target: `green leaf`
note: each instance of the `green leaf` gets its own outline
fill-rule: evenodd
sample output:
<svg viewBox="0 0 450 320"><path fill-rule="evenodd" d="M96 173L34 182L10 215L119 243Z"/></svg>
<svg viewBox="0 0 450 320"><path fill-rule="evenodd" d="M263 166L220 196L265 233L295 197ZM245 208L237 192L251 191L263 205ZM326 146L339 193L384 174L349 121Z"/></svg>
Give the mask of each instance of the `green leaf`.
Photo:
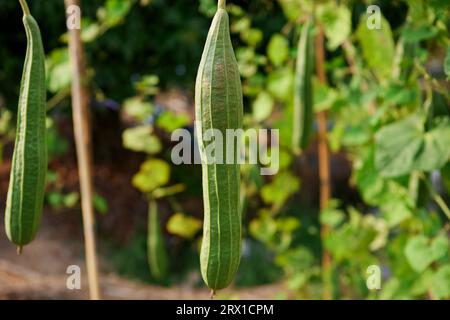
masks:
<svg viewBox="0 0 450 320"><path fill-rule="evenodd" d="M98 19L109 28L113 27L123 22L124 19L130 10L133 4L133 0L107 0L105 6L98 9L97 14Z"/></svg>
<svg viewBox="0 0 450 320"><path fill-rule="evenodd" d="M294 73L289 67L285 67L274 71L270 73L268 77L268 81L267 88L269 93L274 97L282 101L289 101L292 97L294 78ZM290 118L289 121L293 121Z"/></svg>
<svg viewBox="0 0 450 320"><path fill-rule="evenodd" d="M277 231L277 226L275 221L273 217L265 210L261 210L258 217L252 220L249 225L249 230L251 235L256 239L266 244L266 245L270 245L274 238Z"/></svg>
<svg viewBox="0 0 450 320"><path fill-rule="evenodd" d="M152 115L153 111L153 105L149 102L145 101L140 97L135 97L124 100L123 111L125 115L139 121L145 121Z"/></svg>
<svg viewBox="0 0 450 320"><path fill-rule="evenodd" d="M172 132L177 129L185 126L189 124L189 116L186 114L176 114L172 112L163 112L158 118L157 122L157 126L167 131L168 132Z"/></svg>
<svg viewBox="0 0 450 320"><path fill-rule="evenodd" d="M351 12L346 6L342 5L338 5L334 2L329 2L325 4L318 7L318 16L324 26L325 34L328 40L327 47L331 50L336 50L349 36L351 32Z"/></svg>
<svg viewBox="0 0 450 320"><path fill-rule="evenodd" d="M449 299L450 297L450 265L449 264L442 266L434 275L432 281L432 286L431 288L433 296L438 299Z"/></svg>
<svg viewBox="0 0 450 320"><path fill-rule="evenodd" d="M93 199L93 203L95 210L101 214L105 215L108 211L108 204L107 200L103 197L97 194L95 194Z"/></svg>
<svg viewBox="0 0 450 320"><path fill-rule="evenodd" d="M404 249L404 253L411 267L417 272L423 272L433 261L433 255L431 247L430 247L428 238L422 235L418 235L413 237L409 239Z"/></svg>
<svg viewBox="0 0 450 320"><path fill-rule="evenodd" d="M192 239L198 232L202 228L202 223L200 220L190 216L188 216L182 213L176 213L172 215L167 223L167 229L169 233L179 236L186 239Z"/></svg>
<svg viewBox="0 0 450 320"><path fill-rule="evenodd" d="M341 210L333 209L327 209L323 211L322 211L319 217L320 217L320 222L333 228L337 227L345 219L345 215Z"/></svg>
<svg viewBox="0 0 450 320"><path fill-rule="evenodd" d="M434 37L438 34L438 30L428 25L422 25L420 26L408 26L404 29L402 33L405 43L415 43L433 38Z"/></svg>
<svg viewBox="0 0 450 320"><path fill-rule="evenodd" d="M356 35L358 39L362 49L364 57L369 66L376 75L379 81L383 82L390 77L394 60L395 52L395 46L391 28L388 21L383 16L382 18L381 29L374 29L372 30L367 27L365 18L361 19Z"/></svg>
<svg viewBox="0 0 450 320"><path fill-rule="evenodd" d="M279 34L274 34L271 39L268 45L267 52L269 58L272 63L276 66L281 66L285 61L288 57L289 53L289 43L287 39L283 35Z"/></svg>
<svg viewBox="0 0 450 320"><path fill-rule="evenodd" d="M146 161L142 164L139 172L134 176L132 180L132 184L142 192L147 193L151 192L159 187L166 185L169 181L170 175L170 166L164 161L157 159L152 159Z"/></svg>
<svg viewBox="0 0 450 320"><path fill-rule="evenodd" d="M67 194L66 194L63 199L63 203L66 208L74 208L79 202L79 193L77 192L72 192Z"/></svg>
<svg viewBox="0 0 450 320"><path fill-rule="evenodd" d="M125 148L135 151L140 152L145 152L149 154L155 154L160 152L162 147L160 142L158 138L152 134L152 127L148 125L143 125L137 127L126 129L123 133L123 143Z"/></svg>
<svg viewBox="0 0 450 320"><path fill-rule="evenodd" d="M430 131L425 133L424 122L421 116L417 114L413 114L405 119L398 121L384 127L376 133L376 154L375 163L377 168L383 176L392 177L404 175L416 170L423 171L429 171L443 167L450 157L450 127L448 119L440 122Z"/></svg>
<svg viewBox="0 0 450 320"><path fill-rule="evenodd" d="M444 66L445 74L446 74L448 79L450 79L450 44L447 49L446 57L445 59Z"/></svg>
<svg viewBox="0 0 450 320"><path fill-rule="evenodd" d="M55 93L61 90L70 86L72 79L72 72L70 64L68 52L67 48L63 49L56 49L52 51L49 57L46 62L47 70L47 87L50 92Z"/></svg>
<svg viewBox="0 0 450 320"><path fill-rule="evenodd" d="M261 92L260 92L253 104L253 116L256 121L259 122L263 121L269 117L272 112L274 104L274 100L270 94L264 91L263 91Z"/></svg>
<svg viewBox="0 0 450 320"><path fill-rule="evenodd" d="M245 31L241 33L241 37L243 41L244 41L250 46L256 47L263 39L264 34L263 33L261 30L253 28L250 29Z"/></svg>
<svg viewBox="0 0 450 320"><path fill-rule="evenodd" d="M300 14L306 11L311 11L312 7L311 1L285 0L278 0L281 6L286 17L291 21L296 21L300 16Z"/></svg>
<svg viewBox="0 0 450 320"><path fill-rule="evenodd" d="M442 235L437 236L433 241L431 245L432 255L434 261L438 260L444 257L449 256L449 240L447 236L442 234Z"/></svg>
<svg viewBox="0 0 450 320"><path fill-rule="evenodd" d="M287 199L299 189L300 185L298 178L292 175L288 172L283 172L278 174L270 184L266 184L261 190L261 195L264 201L269 204L273 204L279 207L284 204Z"/></svg>
<svg viewBox="0 0 450 320"><path fill-rule="evenodd" d="M330 109L338 99L338 94L336 90L332 88L327 85L320 82L314 79L314 112L318 112Z"/></svg>

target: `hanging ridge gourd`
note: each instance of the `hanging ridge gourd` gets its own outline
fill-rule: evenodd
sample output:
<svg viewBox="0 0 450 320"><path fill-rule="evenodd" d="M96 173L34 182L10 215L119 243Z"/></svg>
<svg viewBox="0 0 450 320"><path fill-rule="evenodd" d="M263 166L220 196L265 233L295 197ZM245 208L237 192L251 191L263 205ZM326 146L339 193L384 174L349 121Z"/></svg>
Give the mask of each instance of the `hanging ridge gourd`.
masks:
<svg viewBox="0 0 450 320"><path fill-rule="evenodd" d="M223 137L224 150L231 141L226 141L226 129L242 129L243 107L243 100L241 82L237 63L232 46L229 27L229 19L225 6L225 1L221 0L209 31L198 72L195 91L196 127L202 164L203 182L204 220L203 238L200 255L201 273L205 282L213 291L227 287L234 278L238 268L241 254L241 216L239 208L240 194L240 165L236 160L227 165L225 160L226 156L225 149L223 155L223 162L219 164L210 160L217 160L217 154L212 155L213 159L208 160L206 149L212 142L205 138L205 132L214 129L220 131ZM237 144L233 140L232 145L234 155L238 155Z"/></svg>
<svg viewBox="0 0 450 320"><path fill-rule="evenodd" d="M5 216L5 226L7 235L10 241L17 245L20 253L23 246L31 242L35 237L42 213L45 188L45 178L47 170L46 121L45 56L39 26L30 13L25 0L20 0L24 13L23 21L27 37L27 48L19 96L16 137L7 200Z"/></svg>
<svg viewBox="0 0 450 320"><path fill-rule="evenodd" d="M294 101L293 131L292 138L292 149L295 154L299 154L308 144L313 122L313 93L312 78L314 70L314 43L313 24L308 20L303 27L298 45L298 49L296 67Z"/></svg>
<svg viewBox="0 0 450 320"><path fill-rule="evenodd" d="M168 261L166 247L164 242L164 238L162 233L161 226L158 214L158 205L156 200L152 199L149 204L148 223L147 248L147 253L150 270L151 275L156 279L163 280L167 273Z"/></svg>

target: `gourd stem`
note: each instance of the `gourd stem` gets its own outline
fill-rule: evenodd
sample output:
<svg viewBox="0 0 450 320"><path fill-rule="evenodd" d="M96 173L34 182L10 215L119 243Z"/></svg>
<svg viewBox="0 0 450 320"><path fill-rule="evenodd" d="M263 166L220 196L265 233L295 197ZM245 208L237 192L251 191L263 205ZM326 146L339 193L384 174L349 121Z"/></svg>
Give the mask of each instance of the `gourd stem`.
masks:
<svg viewBox="0 0 450 320"><path fill-rule="evenodd" d="M28 6L26 2L26 0L19 0L21 6L24 14L25 16L29 16L30 15L30 11Z"/></svg>
<svg viewBox="0 0 450 320"><path fill-rule="evenodd" d="M430 192L433 199L436 203L441 209L448 218L449 220L450 218L450 210L449 208L443 199L435 189L426 176L422 173L420 173L420 177L424 182L429 191Z"/></svg>
<svg viewBox="0 0 450 320"><path fill-rule="evenodd" d="M226 0L218 0L218 8L225 9L226 7Z"/></svg>

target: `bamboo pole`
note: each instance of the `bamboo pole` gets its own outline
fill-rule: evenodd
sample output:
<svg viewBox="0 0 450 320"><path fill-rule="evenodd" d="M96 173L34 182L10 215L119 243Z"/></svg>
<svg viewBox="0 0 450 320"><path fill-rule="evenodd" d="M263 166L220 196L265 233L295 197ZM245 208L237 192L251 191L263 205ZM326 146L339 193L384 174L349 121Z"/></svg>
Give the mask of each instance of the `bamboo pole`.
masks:
<svg viewBox="0 0 450 320"><path fill-rule="evenodd" d="M318 132L318 147L319 169L320 191L320 210L322 211L326 209L331 195L330 174L329 160L330 158L327 136L327 115L326 111L322 111L317 114ZM319 26L316 38L315 48L316 46L316 67L318 79L323 85L327 83L325 68L324 35L322 27ZM322 298L328 300L332 298L331 277L331 257L329 252L324 247L322 257L322 271L324 275L324 288ZM329 229L327 225L321 225L321 238L323 243L329 232Z"/></svg>
<svg viewBox="0 0 450 320"><path fill-rule="evenodd" d="M72 70L72 108L78 165L80 183L85 250L90 297L92 301L100 299L99 281L96 252L95 233L94 229L95 223L93 205L92 159L90 135L89 112L88 108L89 102L89 94L87 84L86 64L83 45L79 29L68 30L69 36L69 53ZM79 0L65 0L65 4L66 10L72 5L80 6Z"/></svg>

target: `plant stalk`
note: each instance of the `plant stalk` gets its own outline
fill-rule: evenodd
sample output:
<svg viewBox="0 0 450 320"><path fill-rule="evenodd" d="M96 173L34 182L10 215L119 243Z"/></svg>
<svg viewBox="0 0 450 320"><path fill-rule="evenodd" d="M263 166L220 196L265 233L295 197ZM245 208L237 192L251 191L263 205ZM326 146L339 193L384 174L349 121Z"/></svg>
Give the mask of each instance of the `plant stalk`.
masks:
<svg viewBox="0 0 450 320"><path fill-rule="evenodd" d="M218 0L218 8L225 9L226 7L226 0Z"/></svg>
<svg viewBox="0 0 450 320"><path fill-rule="evenodd" d="M19 2L22 8L24 15L27 16L31 15L29 8L27 4L26 0L19 0Z"/></svg>
<svg viewBox="0 0 450 320"><path fill-rule="evenodd" d="M422 173L420 173L420 177L425 183L425 184L430 192L433 199L450 221L450 210L449 208L441 196L434 188L426 176Z"/></svg>
<svg viewBox="0 0 450 320"><path fill-rule="evenodd" d="M93 205L92 161L89 116L89 92L87 86L87 80L86 64L83 44L81 40L80 30L74 29L68 31L69 35L69 54L72 67L72 109L74 125L74 131L77 154L81 194L84 236L87 268L90 296L91 300L96 300L100 299L99 279L98 272L96 251L95 234L94 228L95 224ZM65 4L66 8L72 5L80 6L79 0L65 0Z"/></svg>
<svg viewBox="0 0 450 320"><path fill-rule="evenodd" d="M322 111L317 114L318 130L318 149L319 169L320 191L320 209L322 213L327 207L331 195L330 176L329 157L330 159L327 137L327 115L326 111ZM325 240L329 233L329 227L324 224L321 227L321 237L323 246L322 261L322 269L324 276L324 280L323 299L328 300L332 299L331 266L331 255L325 248L324 244ZM325 67L324 32L321 26L319 24L316 39L315 45L316 59L316 67L319 83L326 84L327 82Z"/></svg>

